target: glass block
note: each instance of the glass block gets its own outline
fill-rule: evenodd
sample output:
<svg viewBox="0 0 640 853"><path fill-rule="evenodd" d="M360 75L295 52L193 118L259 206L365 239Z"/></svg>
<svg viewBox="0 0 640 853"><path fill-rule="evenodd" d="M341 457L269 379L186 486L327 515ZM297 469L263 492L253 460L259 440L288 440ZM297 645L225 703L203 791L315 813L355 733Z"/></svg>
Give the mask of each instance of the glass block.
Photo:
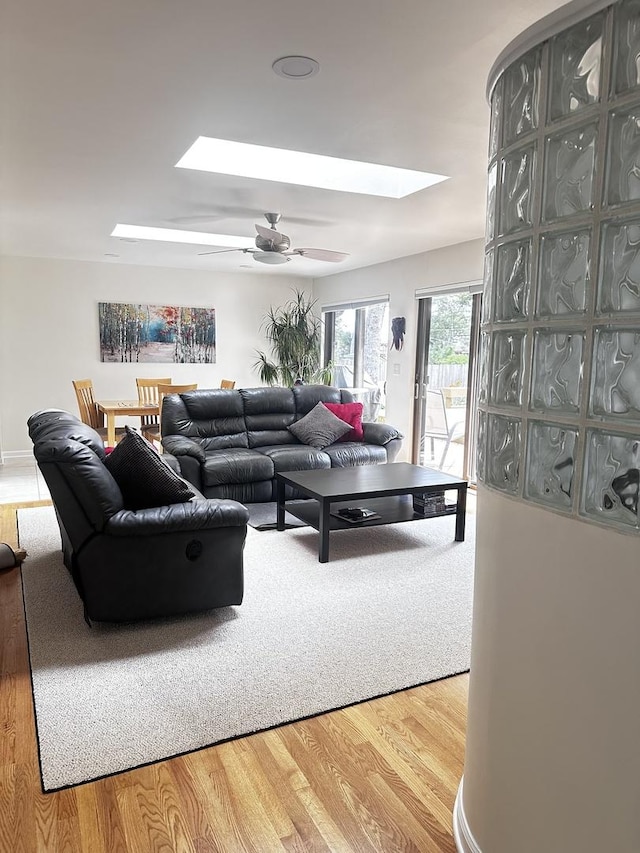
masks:
<svg viewBox="0 0 640 853"><path fill-rule="evenodd" d="M640 328L621 328L597 327L595 330L589 413L595 416L638 423L640 419Z"/></svg>
<svg viewBox="0 0 640 853"><path fill-rule="evenodd" d="M551 41L551 57L550 76L554 84L551 89L549 105L549 116L551 120L568 115L599 100L602 50L603 16L597 15L562 32Z"/></svg>
<svg viewBox="0 0 640 853"><path fill-rule="evenodd" d="M509 144L522 135L538 127L538 114L541 49L536 48L515 61L504 73L504 145Z"/></svg>
<svg viewBox="0 0 640 853"><path fill-rule="evenodd" d="M487 414L487 434L485 468L485 482L494 487L510 493L516 493L519 488L519 459L522 429L520 420L493 414Z"/></svg>
<svg viewBox="0 0 640 853"><path fill-rule="evenodd" d="M608 223L603 226L601 237L600 264L598 280L596 313L601 314L633 312L640 312L640 218L625 221Z"/></svg>
<svg viewBox="0 0 640 853"><path fill-rule="evenodd" d="M494 253L491 251L485 254L484 267L484 280L481 317L481 323L485 324L491 321L492 317L492 307L494 287L493 281L494 259Z"/></svg>
<svg viewBox="0 0 640 853"><path fill-rule="evenodd" d="M491 112L489 142L489 160L497 153L500 143L501 137L500 133L503 113L503 81L501 77L497 82L494 88L491 99Z"/></svg>
<svg viewBox="0 0 640 853"><path fill-rule="evenodd" d="M626 2L616 4L615 8L614 43L613 92L620 93L640 86L640 0L626 0Z"/></svg>
<svg viewBox="0 0 640 853"><path fill-rule="evenodd" d="M578 431L561 425L532 421L528 425L526 458L524 480L524 493L527 498L547 504L553 507L570 510L573 502L574 472Z"/></svg>
<svg viewBox="0 0 640 853"><path fill-rule="evenodd" d="M585 338L584 333L575 331L540 329L534 333L534 341L530 409L540 411L551 411L567 413L578 413L580 408L583 367L583 357Z"/></svg>
<svg viewBox="0 0 640 853"><path fill-rule="evenodd" d="M605 523L622 524L639 530L638 497L640 474L640 441L634 436L606 432L599 430L588 430L587 435L580 513Z"/></svg>
<svg viewBox="0 0 640 853"><path fill-rule="evenodd" d="M520 229L530 227L532 223L532 188L534 165L534 150L533 145L512 153L503 159L500 213L500 227L502 233L510 233Z"/></svg>
<svg viewBox="0 0 640 853"><path fill-rule="evenodd" d="M490 372L490 349L491 335L486 332L481 332L480 337L479 370L479 389L478 391L480 403L487 403L489 394Z"/></svg>
<svg viewBox="0 0 640 853"><path fill-rule="evenodd" d="M640 105L631 108L612 112L610 118L607 151L606 180L606 200L609 205L621 204L640 199Z"/></svg>
<svg viewBox="0 0 640 853"><path fill-rule="evenodd" d="M540 257L538 271L538 282L535 313L537 317L551 317L559 315L582 315L586 312L588 294L590 290L590 231L585 229L577 232L566 232L559 234L546 234L540 238Z"/></svg>
<svg viewBox="0 0 640 853"><path fill-rule="evenodd" d="M486 242L490 242L495 235L496 229L496 205L497 195L496 191L497 183L497 163L493 163L488 172L487 189L487 202L486 225Z"/></svg>
<svg viewBox="0 0 640 853"><path fill-rule="evenodd" d="M597 124L590 124L586 126L549 137L546 141L543 211L545 220L551 220L591 209L593 205L593 186L595 153L597 137Z"/></svg>
<svg viewBox="0 0 640 853"><path fill-rule="evenodd" d="M486 477L487 435L487 431L486 427L487 417L486 413L482 410L478 410L477 438L476 443L476 476L478 480L485 481Z"/></svg>
<svg viewBox="0 0 640 853"><path fill-rule="evenodd" d="M498 405L520 406L522 401L522 389L524 365L524 352L525 332L500 331L493 334L491 396L492 402Z"/></svg>
<svg viewBox="0 0 640 853"><path fill-rule="evenodd" d="M529 299L531 272L531 240L525 240L500 246L497 253L497 270L495 284L495 302L494 315L497 322L504 322L521 320L527 316Z"/></svg>

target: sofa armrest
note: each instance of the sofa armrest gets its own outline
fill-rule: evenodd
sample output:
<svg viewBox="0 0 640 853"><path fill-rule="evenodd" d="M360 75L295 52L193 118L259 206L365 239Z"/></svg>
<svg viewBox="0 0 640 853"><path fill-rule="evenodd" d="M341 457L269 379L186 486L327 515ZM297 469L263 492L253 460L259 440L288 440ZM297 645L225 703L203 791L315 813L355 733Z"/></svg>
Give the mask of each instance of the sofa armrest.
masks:
<svg viewBox="0 0 640 853"><path fill-rule="evenodd" d="M162 460L177 474L181 477L181 469L177 457L172 454L163 451L161 455Z"/></svg>
<svg viewBox="0 0 640 853"><path fill-rule="evenodd" d="M402 439L405 437L396 428L384 423L372 422L365 422L362 424L364 435L364 442L374 444L385 445L394 439Z"/></svg>
<svg viewBox="0 0 640 853"><path fill-rule="evenodd" d="M105 534L117 537L140 536L156 536L160 534L168 534L179 531L193 531L223 527L246 526L249 516L247 508L237 501L225 499L195 499L188 502L134 511L128 510L120 510L111 517L104 528Z"/></svg>
<svg viewBox="0 0 640 853"><path fill-rule="evenodd" d="M176 457L185 456L190 456L195 458L202 463L205 461L205 452L201 446L194 440L185 436L175 435L168 435L162 437L162 445L164 450Z"/></svg>

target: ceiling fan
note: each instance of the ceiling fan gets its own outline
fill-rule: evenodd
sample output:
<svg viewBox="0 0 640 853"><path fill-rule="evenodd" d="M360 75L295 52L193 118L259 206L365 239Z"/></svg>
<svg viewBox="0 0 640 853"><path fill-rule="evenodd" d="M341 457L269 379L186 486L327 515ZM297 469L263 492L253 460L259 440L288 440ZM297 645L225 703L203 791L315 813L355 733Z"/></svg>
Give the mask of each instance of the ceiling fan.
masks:
<svg viewBox="0 0 640 853"><path fill-rule="evenodd" d="M207 255L233 251L239 251L252 254L253 260L269 264L281 264L290 261L292 257L299 256L321 261L334 262L339 262L348 257L347 253L315 248L291 248L290 237L276 230L276 226L282 217L280 213L265 213L264 215L270 227L255 224L257 235L255 239L255 248L230 248L198 253L200 255Z"/></svg>

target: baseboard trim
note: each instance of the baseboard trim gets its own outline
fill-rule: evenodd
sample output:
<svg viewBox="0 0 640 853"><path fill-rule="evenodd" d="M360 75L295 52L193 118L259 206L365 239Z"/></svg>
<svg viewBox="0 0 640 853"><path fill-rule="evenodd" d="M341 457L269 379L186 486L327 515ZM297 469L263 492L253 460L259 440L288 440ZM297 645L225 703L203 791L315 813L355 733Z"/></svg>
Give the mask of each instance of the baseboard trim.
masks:
<svg viewBox="0 0 640 853"><path fill-rule="evenodd" d="M477 843L469 827L464 810L463 789L464 777L461 778L454 805L453 814L453 831L456 847L459 853L482 853L481 849Z"/></svg>
<svg viewBox="0 0 640 853"><path fill-rule="evenodd" d="M0 464L9 464L12 462L27 459L33 459L33 450L23 450L21 451L5 451L0 456Z"/></svg>

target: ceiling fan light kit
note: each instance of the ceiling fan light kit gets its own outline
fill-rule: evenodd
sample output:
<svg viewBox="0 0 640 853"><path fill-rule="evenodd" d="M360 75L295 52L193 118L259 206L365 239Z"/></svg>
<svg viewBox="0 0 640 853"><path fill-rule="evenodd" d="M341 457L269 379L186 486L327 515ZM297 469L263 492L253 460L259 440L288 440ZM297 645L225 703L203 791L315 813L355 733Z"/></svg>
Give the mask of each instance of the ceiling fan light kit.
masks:
<svg viewBox="0 0 640 853"><path fill-rule="evenodd" d="M257 251L252 253L253 259L259 262L272 265L287 263L291 259L288 256L274 252Z"/></svg>

